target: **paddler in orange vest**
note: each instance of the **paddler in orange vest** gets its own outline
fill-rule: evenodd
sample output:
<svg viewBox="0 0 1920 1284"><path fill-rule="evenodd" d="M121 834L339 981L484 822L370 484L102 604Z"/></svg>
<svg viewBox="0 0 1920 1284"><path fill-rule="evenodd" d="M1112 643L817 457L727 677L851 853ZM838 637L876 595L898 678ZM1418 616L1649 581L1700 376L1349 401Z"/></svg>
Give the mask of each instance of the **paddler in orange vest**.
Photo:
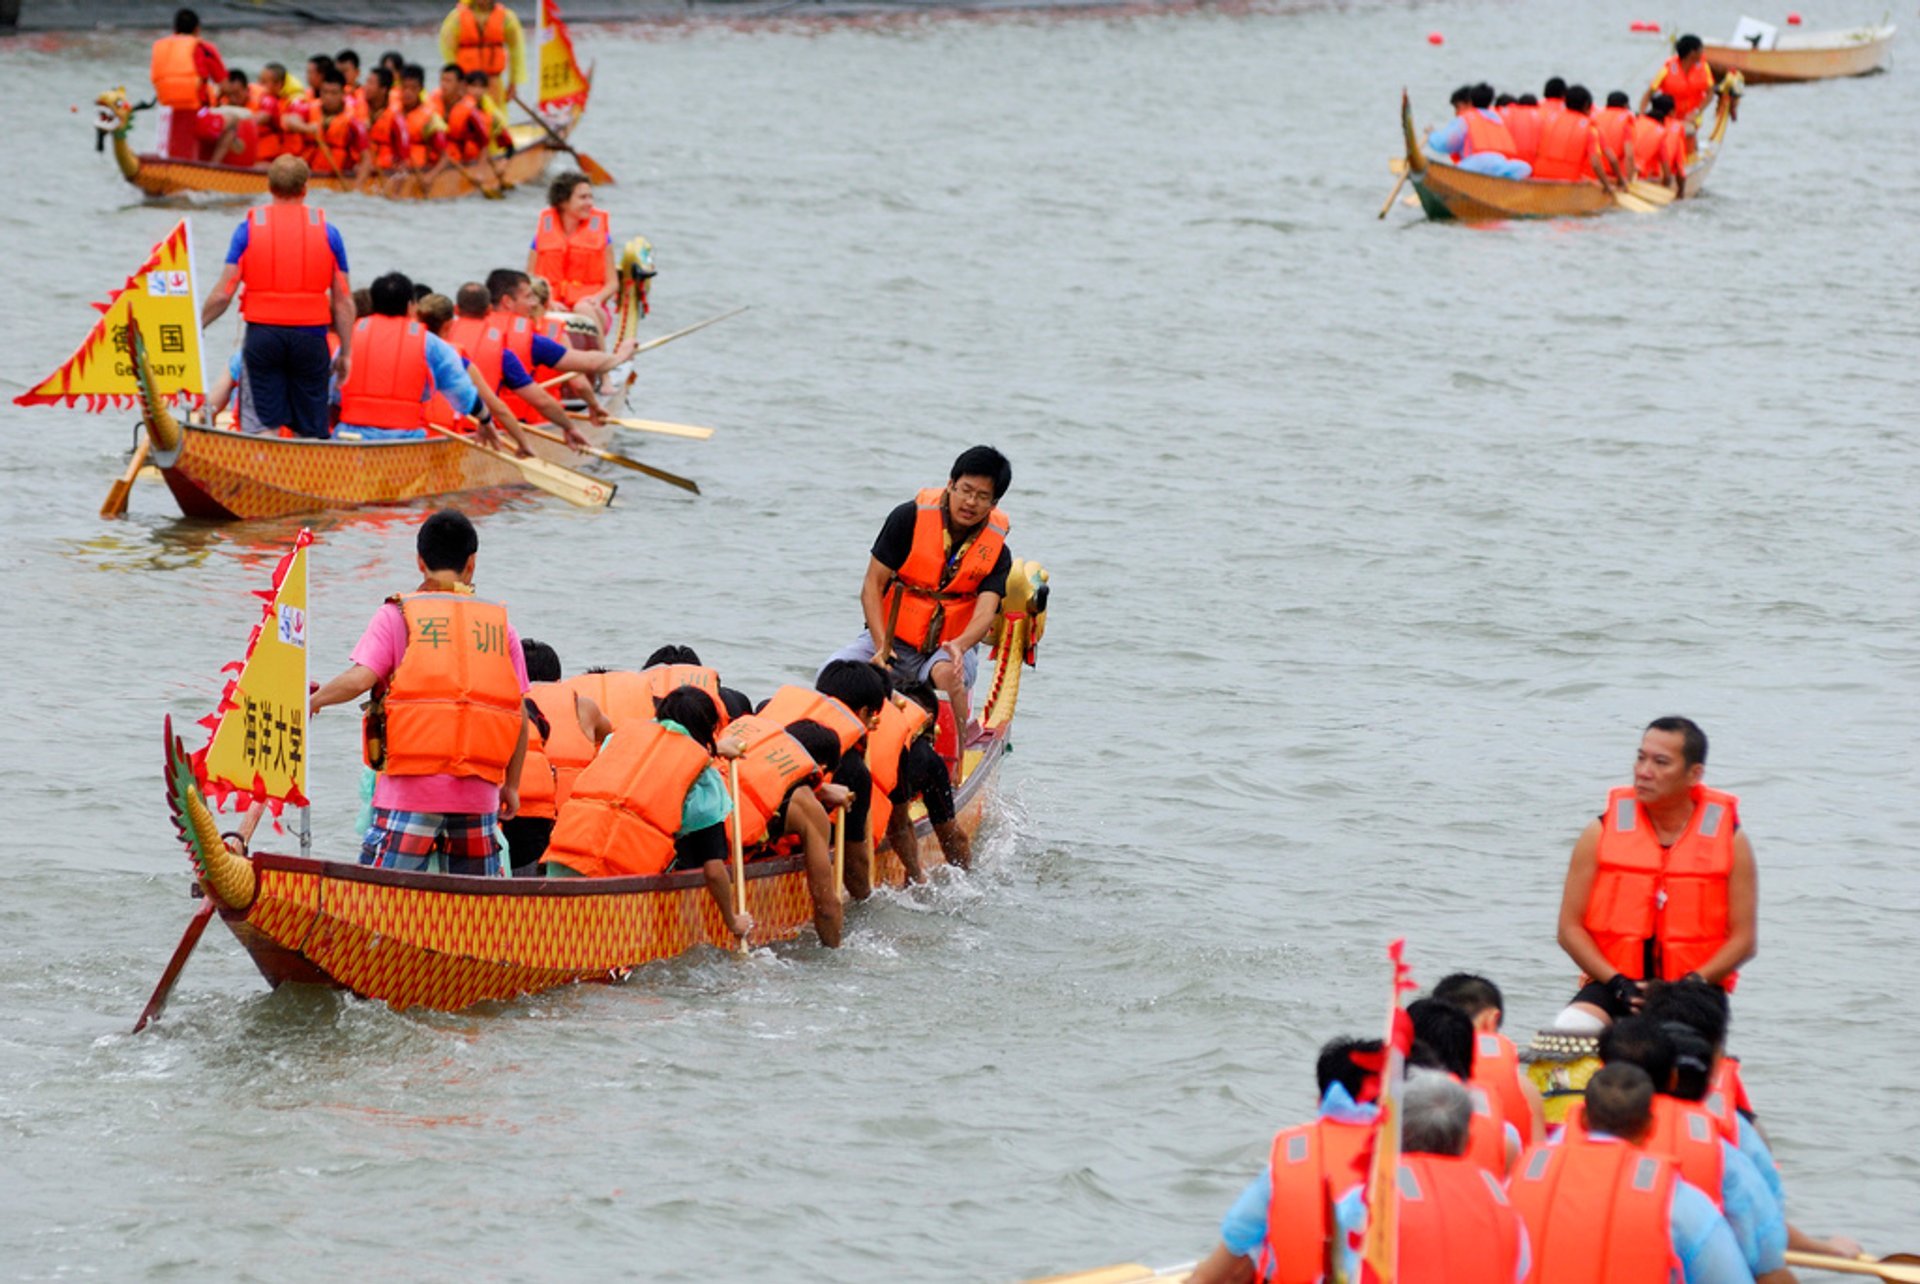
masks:
<svg viewBox="0 0 1920 1284"><path fill-rule="evenodd" d="M1642 1007L1644 982L1695 976L1731 992L1738 967L1756 953L1757 877L1753 850L1740 824L1736 797L1703 786L1708 738L1693 721L1679 717L1663 717L1648 724L1637 753L1631 785L1611 790L1604 812L1584 829L1572 850L1559 918L1558 941L1583 973L1583 986L1555 1023L1558 1029L1592 1033Z"/></svg>
<svg viewBox="0 0 1920 1284"><path fill-rule="evenodd" d="M1188 1279L1188 1284L1249 1284L1257 1278L1268 1284L1313 1284L1331 1277L1334 1229L1333 1202L1353 1184L1365 1179L1365 1161L1377 1118L1381 1042L1336 1038L1321 1047L1315 1067L1320 1103L1315 1120L1280 1132L1274 1137L1264 1169L1244 1189L1220 1224L1220 1242Z"/></svg>
<svg viewBox="0 0 1920 1284"><path fill-rule="evenodd" d="M1522 1158L1508 1187L1509 1197L1525 1223L1538 1280L1561 1284L1667 1284L1677 1278L1688 1284L1748 1284L1753 1278L1732 1229L1708 1196L1684 1179L1671 1160L1640 1148L1652 1129L1653 1082L1642 1068L1624 1063L1599 1069L1585 1088L1585 1132L1565 1135L1558 1143L1533 1147Z"/></svg>
<svg viewBox="0 0 1920 1284"><path fill-rule="evenodd" d="M445 121L423 97L425 70L417 64L408 64L400 74L399 112L406 131L407 147L400 168L406 179L399 189L410 187L419 194L430 190L433 182L451 162L445 143Z"/></svg>
<svg viewBox="0 0 1920 1284"><path fill-rule="evenodd" d="M1685 164L1685 141L1679 126L1672 118L1673 100L1668 94L1655 94L1645 114L1634 118L1629 137L1629 168L1635 177L1660 183L1684 194Z"/></svg>
<svg viewBox="0 0 1920 1284"><path fill-rule="evenodd" d="M1517 158L1518 147L1504 121L1492 110L1495 94L1491 85L1482 83L1465 90L1469 98L1449 123L1428 135L1428 149L1452 156L1461 169L1497 177L1523 179L1532 172L1528 161Z"/></svg>
<svg viewBox="0 0 1920 1284"><path fill-rule="evenodd" d="M392 597L377 611L352 653L350 667L317 690L309 700L312 713L376 692L363 727L367 762L379 772L373 796L373 820L362 844L361 863L391 869L500 876L497 820L515 816L528 733L523 701L528 688L522 648L504 607L473 594L478 537L470 521L455 509L434 513L422 525L415 544L423 580L415 593Z"/></svg>
<svg viewBox="0 0 1920 1284"><path fill-rule="evenodd" d="M1471 1114L1468 1090L1447 1076L1411 1070L1399 1095L1401 1119L1401 1152L1395 1175L1395 1231L1398 1247L1398 1284L1517 1284L1535 1277L1529 1237L1503 1186L1466 1155ZM1364 1183L1356 1183L1337 1202L1335 1211L1338 1279L1361 1280L1360 1253L1370 1213Z"/></svg>
<svg viewBox="0 0 1920 1284"><path fill-rule="evenodd" d="M438 40L442 58L459 66L463 72L480 71L488 74L492 99L503 104L511 99L517 87L527 84L524 27L514 12L495 0L460 0L444 19Z"/></svg>
<svg viewBox="0 0 1920 1284"><path fill-rule="evenodd" d="M884 674L859 661L835 661L823 667L812 688L795 685L782 686L758 709L758 715L784 726L803 719L818 723L837 737L839 760L829 771L829 780L848 789L844 878L846 890L855 899L864 899L871 894L871 806L875 782L863 756L866 738L891 692Z"/></svg>
<svg viewBox="0 0 1920 1284"><path fill-rule="evenodd" d="M604 333L611 321L610 302L618 285L609 218L606 211L595 206L593 185L583 173L571 170L563 172L548 185L548 208L541 212L527 258L527 274L547 278L554 302L562 308L587 314L600 322Z"/></svg>
<svg viewBox="0 0 1920 1284"><path fill-rule="evenodd" d="M1496 1179L1504 1181L1525 1146L1520 1128L1528 1125L1524 1116L1518 1125L1506 1119L1500 1096L1472 1084L1477 1052L1472 1022L1454 1006L1427 997L1408 1004L1406 1011L1413 1028L1415 1044L1407 1063L1446 1074L1468 1091L1471 1109L1470 1134L1466 1155Z"/></svg>
<svg viewBox="0 0 1920 1284"><path fill-rule="evenodd" d="M228 72L216 47L200 37L200 20L194 9L182 8L175 13L172 34L155 41L150 57L150 75L155 93L155 103L161 108L158 132L163 156L195 160L203 158L198 114L215 101Z"/></svg>
<svg viewBox="0 0 1920 1284"><path fill-rule="evenodd" d="M1545 82L1538 106L1538 113L1542 128L1554 118L1565 111L1568 88L1567 83L1562 77L1554 76Z"/></svg>
<svg viewBox="0 0 1920 1284"><path fill-rule="evenodd" d="M1595 132L1610 176L1617 183L1628 181L1625 159L1627 152L1628 138L1635 116L1629 105L1629 96L1623 91L1616 90L1608 94L1606 106L1592 113Z"/></svg>
<svg viewBox="0 0 1920 1284"><path fill-rule="evenodd" d="M748 860L799 853L803 859L816 930L823 944L835 948L842 939L844 919L840 888L834 882L830 813L847 807L851 791L827 778L842 762L838 737L818 722L802 718L782 725L774 716L747 714L728 723L725 738L739 748L740 810L726 822L730 839L737 825Z"/></svg>
<svg viewBox="0 0 1920 1284"><path fill-rule="evenodd" d="M486 76L474 71L464 77L462 92L446 115L449 145L462 161L470 163L484 160L495 150L511 150L512 144L504 118L496 115L486 95Z"/></svg>
<svg viewBox="0 0 1920 1284"><path fill-rule="evenodd" d="M1498 985L1483 976L1455 972L1434 985L1431 997L1460 1011L1474 1026L1474 1052L1470 1082L1498 1101L1504 1119L1517 1130L1522 1144L1535 1144L1545 1138L1542 1095L1521 1067L1516 1046L1500 1032L1504 1014L1504 999Z"/></svg>
<svg viewBox="0 0 1920 1284"><path fill-rule="evenodd" d="M320 210L305 205L309 168L296 157L278 157L267 169L271 203L250 210L231 238L224 272L202 306L202 327L210 327L240 290L240 310L247 324L243 350L250 394L261 423L270 428L288 426L297 436L317 439L329 436L328 391L329 369L343 381L349 373L354 312L345 243ZM329 354L328 323L338 341L337 351Z"/></svg>
<svg viewBox="0 0 1920 1284"><path fill-rule="evenodd" d="M1531 94L1522 94L1511 103L1498 111L1515 143L1514 158L1532 164L1537 152L1541 128L1541 117L1537 99Z"/></svg>
<svg viewBox="0 0 1920 1284"><path fill-rule="evenodd" d="M737 757L741 746L732 740L715 745L716 712L705 692L680 687L658 702L654 719L625 724L606 738L593 762L579 772L567 801L560 806L543 860L548 877L655 877L678 870L699 870L727 931L742 939L752 931L752 918L734 910L728 866L729 848L724 822L733 809L728 789L712 759Z"/></svg>
<svg viewBox="0 0 1920 1284"><path fill-rule="evenodd" d="M354 346L357 357L347 378L340 383L339 422L334 435L371 441L427 437L426 406L438 395L458 415L488 416L457 349L432 333L415 314L412 282L403 274L394 271L375 279L370 290L371 313L355 321Z"/></svg>
<svg viewBox="0 0 1920 1284"><path fill-rule="evenodd" d="M866 757L874 784L871 831L876 852L883 844L900 858L911 882L925 882L911 807L916 798L923 803L927 818L947 863L963 871L971 868L971 842L964 830L958 825L951 776L935 744L938 703L931 687L921 684L895 693L883 708L870 733Z"/></svg>
<svg viewBox="0 0 1920 1284"><path fill-rule="evenodd" d="M489 273L486 284L494 309L487 320L501 333L505 348L502 365L502 398L523 422L541 414L562 431L571 445L586 443L561 403L533 380L532 370L541 365L560 372L597 376L629 360L637 343L631 336L611 351L591 352L562 345L536 332L534 316L536 306L528 274L504 267ZM587 419L604 423L605 412L596 405L588 407Z"/></svg>
<svg viewBox="0 0 1920 1284"><path fill-rule="evenodd" d="M255 129L254 153L256 166L268 164L283 153L287 147L283 118L292 100L285 65L270 61L263 66L259 80L253 87L249 104Z"/></svg>
<svg viewBox="0 0 1920 1284"><path fill-rule="evenodd" d="M400 176L398 172L407 166L411 140L407 134L404 115L400 109L396 76L387 66L372 68L363 84L362 91L368 145L363 153L357 181L363 183L375 172L395 174L387 186L397 192Z"/></svg>
<svg viewBox="0 0 1920 1284"><path fill-rule="evenodd" d="M614 728L591 699L561 685L562 669L558 655L550 645L530 639L522 639L523 658L530 686L526 701L529 726L527 751L522 773L519 813L502 824L514 877L543 877L541 862L549 842L559 807L570 797L574 781L596 755L600 745Z"/></svg>
<svg viewBox="0 0 1920 1284"><path fill-rule="evenodd" d="M1642 95L1639 108L1644 112L1656 93L1666 93L1673 98L1675 117L1690 127L1716 92L1712 69L1705 61L1702 40L1695 34L1684 34L1676 41L1674 55L1667 60Z"/></svg>
<svg viewBox="0 0 1920 1284"><path fill-rule="evenodd" d="M1574 85L1567 90L1564 109L1549 118L1544 116L1532 172L1532 179L1568 182L1596 182L1611 188L1608 165L1603 155L1590 113L1592 105L1591 92L1582 85Z"/></svg>
<svg viewBox="0 0 1920 1284"><path fill-rule="evenodd" d="M929 682L946 695L961 738L952 773L956 783L963 767L970 726L969 692L977 672L977 648L997 617L1012 559L1005 543L1010 520L998 506L1011 484L1011 466L992 446L971 446L954 461L946 488L927 489L891 511L874 543L860 595L866 630L831 658L867 661L889 671L897 687Z"/></svg>
<svg viewBox="0 0 1920 1284"><path fill-rule="evenodd" d="M473 412L470 420L462 421L452 404L436 390L428 399L422 415L427 425L465 432L471 426L482 443L493 447L511 449L521 458L532 457L533 451L522 426L493 390L490 381L448 334L454 315L454 303L441 294L429 294L415 302L413 314L433 336L446 342L459 361L485 413ZM499 432L504 432L509 440L502 442Z"/></svg>
<svg viewBox="0 0 1920 1284"><path fill-rule="evenodd" d="M288 134L310 140L305 146L310 167L318 174L342 177L357 175L362 170L367 141L364 127L347 105L344 76L334 67L322 72L317 98L308 100L284 116L284 127Z"/></svg>

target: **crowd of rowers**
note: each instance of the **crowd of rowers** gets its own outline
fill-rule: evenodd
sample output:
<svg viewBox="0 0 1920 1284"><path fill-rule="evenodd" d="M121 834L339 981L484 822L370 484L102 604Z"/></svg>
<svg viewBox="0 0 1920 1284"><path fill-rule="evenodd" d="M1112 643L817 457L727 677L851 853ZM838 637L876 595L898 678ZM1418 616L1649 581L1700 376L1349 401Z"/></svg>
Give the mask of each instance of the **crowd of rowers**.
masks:
<svg viewBox="0 0 1920 1284"><path fill-rule="evenodd" d="M1497 985L1480 975L1450 975L1406 1009L1413 1037L1400 1092L1401 1158L1396 1182L1400 1279L1407 1284L1753 1284L1784 1284L1796 1278L1784 1263L1787 1249L1852 1257L1861 1247L1846 1237L1816 1238L1790 1223L1783 1180L1735 1059L1724 1051L1730 1010L1725 989L1697 977L1649 984L1639 1012L1612 1022L1599 1036L1600 1067L1560 1126L1545 1125L1540 1094L1504 1033L1504 999ZM1368 1216L1363 1197L1387 1059L1381 1041L1338 1037L1321 1048L1316 1069L1318 1117L1274 1137L1266 1167L1245 1189L1221 1222L1219 1242L1188 1284L1313 1284L1324 1279L1358 1279L1357 1258Z"/></svg>
<svg viewBox="0 0 1920 1284"><path fill-rule="evenodd" d="M819 940L839 945L843 918L829 815L838 812L845 827L841 883L855 900L872 891L875 853L889 849L916 883L926 878L910 807L921 802L945 862L964 870L972 864L969 837L956 821L954 790L978 729L969 716L978 649L998 617L1011 565L1001 500L1012 470L1000 452L979 445L958 457L945 487L928 488L891 512L875 542L860 596L866 631L821 666L811 685L784 685L756 706L685 646L662 646L636 671L589 670L566 680L553 647L517 636L503 606L473 594L478 535L457 510L436 512L421 525L416 544L422 583L377 609L343 672L311 694L311 712L372 694L364 724L365 759L376 776L360 860L383 868L486 876L613 877L699 870L727 931L744 940L754 923L735 903L730 852L803 857Z"/></svg>
<svg viewBox="0 0 1920 1284"><path fill-rule="evenodd" d="M1465 169L1502 178L1597 183L1612 189L1639 179L1683 190L1700 114L1717 93L1711 69L1704 61L1700 38L1687 34L1678 40L1675 52L1641 96L1637 114L1624 90L1609 92L1604 106L1597 106L1589 88L1554 77L1547 81L1540 96L1499 94L1487 83L1460 87L1450 96L1455 118L1427 135L1427 147Z"/></svg>
<svg viewBox="0 0 1920 1284"><path fill-rule="evenodd" d="M363 71L359 53L351 48L309 56L299 75L280 62L265 62L256 77L226 63L215 46L201 35L199 16L189 8L176 12L173 34L155 43L149 68L160 119L161 154L170 158L261 169L283 154L305 160L316 173L364 182L379 173L397 195L410 184L423 194L443 169L458 167L483 188L500 183L499 158L514 151L506 109L521 59L499 42L464 42L456 31L442 33L444 61L430 89L427 68L396 51L385 52L376 65ZM460 4L449 20L455 22L478 6Z"/></svg>

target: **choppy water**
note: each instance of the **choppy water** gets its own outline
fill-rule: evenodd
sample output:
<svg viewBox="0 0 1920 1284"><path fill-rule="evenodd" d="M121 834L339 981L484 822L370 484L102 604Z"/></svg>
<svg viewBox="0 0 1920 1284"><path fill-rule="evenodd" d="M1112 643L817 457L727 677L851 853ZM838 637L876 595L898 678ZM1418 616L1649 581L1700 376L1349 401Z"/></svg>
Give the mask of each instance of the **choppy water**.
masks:
<svg viewBox="0 0 1920 1284"><path fill-rule="evenodd" d="M1738 996L1736 1039L1788 1175L1792 1219L1893 1251L1920 1230L1914 1021L1916 628L1916 90L1912 74L1750 94L1708 199L1653 217L1480 230L1376 220L1402 83L1430 121L1461 79L1629 85L1658 61L1626 5L1457 5L584 32L601 88L581 141L624 181L604 194L619 235L646 232L662 260L653 334L744 302L747 316L643 358L645 412L722 428L713 441L635 447L706 486L699 501L635 477L605 514L513 497L484 516L481 582L574 668L686 640L755 693L803 672L853 630L864 551L883 513L978 439L1013 456L1014 547L1055 570L1054 614L978 874L856 912L848 949L689 956L633 980L457 1016L407 1016L322 994L269 994L227 932L209 932L157 1033L125 1036L189 913L184 863L162 813L159 720L205 711L288 526L190 527L148 486L123 526L93 516L130 434L122 417L2 409L0 623L12 713L0 727L0 1273L21 1276L992 1280L1119 1259L1199 1256L1272 1131L1309 1110L1311 1049L1379 1019L1384 941L1405 934L1419 976L1482 968L1507 987L1513 1026L1546 1021L1569 985L1551 927L1566 850L1655 714L1689 712L1715 737L1710 780L1740 794L1762 866L1762 950ZM71 349L86 312L178 215L141 205L87 141L91 95L145 68L143 42L104 37L0 46L14 121L29 118L0 207L10 280L3 373L35 379ZM358 277L402 266L442 288L523 255L537 199L422 210L337 200ZM320 520L315 652L330 672L379 596L409 582L414 511ZM322 850L351 843L353 727L345 717L317 727ZM242 66L341 43L334 31L227 41ZM210 272L235 212L196 214L201 270ZM1718 33L1734 11L1687 2L1661 13Z"/></svg>

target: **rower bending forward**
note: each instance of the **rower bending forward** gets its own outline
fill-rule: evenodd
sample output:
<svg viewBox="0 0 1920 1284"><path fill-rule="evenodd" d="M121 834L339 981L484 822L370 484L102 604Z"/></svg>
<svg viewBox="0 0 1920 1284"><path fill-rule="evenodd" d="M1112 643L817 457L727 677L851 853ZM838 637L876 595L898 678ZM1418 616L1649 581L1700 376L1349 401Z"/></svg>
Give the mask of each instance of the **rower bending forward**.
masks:
<svg viewBox="0 0 1920 1284"><path fill-rule="evenodd" d="M1731 992L1738 969L1756 950L1757 878L1753 849L1739 826L1737 797L1701 785L1708 747L1705 733L1689 719L1665 716L1648 725L1636 757L1632 785L1612 790L1603 814L1587 826L1572 849L1559 919L1558 941L1587 979L1555 1024L1560 1029L1592 1031L1641 1008L1643 982L1696 976Z"/></svg>

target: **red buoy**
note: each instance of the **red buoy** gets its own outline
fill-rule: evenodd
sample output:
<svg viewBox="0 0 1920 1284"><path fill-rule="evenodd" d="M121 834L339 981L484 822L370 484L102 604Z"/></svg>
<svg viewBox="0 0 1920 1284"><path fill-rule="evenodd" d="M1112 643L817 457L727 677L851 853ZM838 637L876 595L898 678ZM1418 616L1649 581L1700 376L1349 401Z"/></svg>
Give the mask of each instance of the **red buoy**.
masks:
<svg viewBox="0 0 1920 1284"><path fill-rule="evenodd" d="M1802 15L1796 11L1788 14L1786 19L1787 25L1801 25L1802 21Z"/></svg>
<svg viewBox="0 0 1920 1284"><path fill-rule="evenodd" d="M1648 20L1635 20L1630 23L1630 31L1638 33L1657 33L1661 30L1659 23Z"/></svg>
<svg viewBox="0 0 1920 1284"><path fill-rule="evenodd" d="M1430 45L1438 46L1444 44L1444 37L1442 33L1438 31L1433 31L1428 33L1427 40Z"/></svg>

